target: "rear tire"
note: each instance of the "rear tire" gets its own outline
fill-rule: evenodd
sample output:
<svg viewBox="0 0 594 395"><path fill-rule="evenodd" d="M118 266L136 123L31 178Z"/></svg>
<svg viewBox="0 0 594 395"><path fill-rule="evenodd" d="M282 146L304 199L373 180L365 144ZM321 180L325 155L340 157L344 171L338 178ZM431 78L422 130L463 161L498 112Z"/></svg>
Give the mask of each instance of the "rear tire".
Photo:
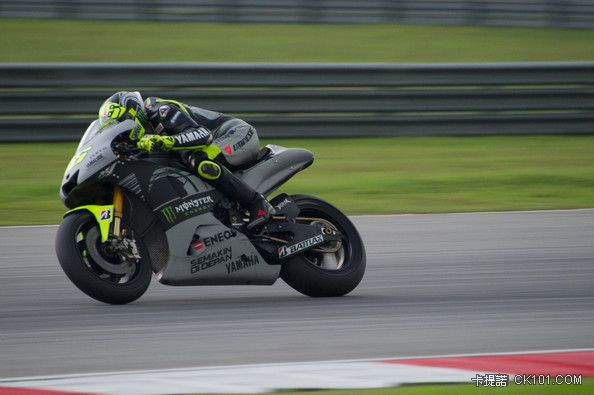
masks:
<svg viewBox="0 0 594 395"><path fill-rule="evenodd" d="M361 238L353 223L340 210L328 203L315 197L306 195L294 195L290 196L300 208L300 217L315 217L322 218L332 223L343 235L342 245L343 252L339 255L340 263L335 269L324 268L317 262L323 262L325 253L306 252L293 258L282 265L280 276L286 283L299 292L312 297L333 297L346 295L354 289L360 282L364 274L366 265L366 256L364 246Z"/></svg>
<svg viewBox="0 0 594 395"><path fill-rule="evenodd" d="M85 237L90 237L97 234L98 225L93 215L85 211L79 211L68 215L61 224L57 232L55 245L57 257L63 270L76 287L89 296L99 301L110 304L124 304L132 302L142 296L150 284L152 272L148 254L140 238L135 239L141 258L140 262L134 264L129 274L123 275L107 271L93 261L86 246Z"/></svg>

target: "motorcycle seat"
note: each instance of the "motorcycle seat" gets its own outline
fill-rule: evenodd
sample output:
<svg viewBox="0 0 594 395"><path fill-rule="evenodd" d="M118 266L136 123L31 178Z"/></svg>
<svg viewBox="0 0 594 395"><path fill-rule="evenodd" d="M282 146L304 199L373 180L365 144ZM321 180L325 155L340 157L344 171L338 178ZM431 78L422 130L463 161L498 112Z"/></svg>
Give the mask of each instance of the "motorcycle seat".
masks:
<svg viewBox="0 0 594 395"><path fill-rule="evenodd" d="M230 166L230 169L234 171L245 170L255 165L268 157L272 152L270 148L266 146L261 148L255 158L250 161L240 164L241 165Z"/></svg>

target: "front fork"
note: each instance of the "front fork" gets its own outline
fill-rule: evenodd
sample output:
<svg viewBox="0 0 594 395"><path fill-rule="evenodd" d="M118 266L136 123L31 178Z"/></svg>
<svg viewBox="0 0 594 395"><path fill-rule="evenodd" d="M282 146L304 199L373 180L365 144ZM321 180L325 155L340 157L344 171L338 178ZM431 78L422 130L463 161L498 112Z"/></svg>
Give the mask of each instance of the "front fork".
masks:
<svg viewBox="0 0 594 395"><path fill-rule="evenodd" d="M104 243L108 240L110 234L118 237L125 237L125 235L121 228L121 220L123 216L124 195L120 185L114 185L113 204L109 205L83 205L67 211L64 216L66 216L74 212L83 211L88 211L94 216L99 226L101 237L101 242Z"/></svg>
<svg viewBox="0 0 594 395"><path fill-rule="evenodd" d="M121 219L123 215L123 206L124 198L122 190L120 186L116 184L114 187L113 199L114 215L112 233L118 238L121 234Z"/></svg>
<svg viewBox="0 0 594 395"><path fill-rule="evenodd" d="M113 207L114 215L112 229L112 235L116 237L117 242L113 249L114 252L118 254L122 262L133 262L137 263L141 258L135 241L126 237L127 235L125 231L121 229L121 220L123 216L124 196L122 189L119 185L114 185L113 202Z"/></svg>

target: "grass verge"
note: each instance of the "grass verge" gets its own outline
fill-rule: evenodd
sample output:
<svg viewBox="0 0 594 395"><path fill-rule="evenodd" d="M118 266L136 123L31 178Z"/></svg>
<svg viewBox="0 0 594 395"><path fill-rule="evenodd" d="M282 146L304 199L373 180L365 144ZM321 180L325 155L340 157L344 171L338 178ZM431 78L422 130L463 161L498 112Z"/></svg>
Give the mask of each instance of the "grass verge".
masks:
<svg viewBox="0 0 594 395"><path fill-rule="evenodd" d="M16 19L0 19L0 59L4 62L267 62L472 62L594 60L594 29L515 28L454 26L423 26L387 24L357 25L323 24L317 25L273 24L171 23Z"/></svg>
<svg viewBox="0 0 594 395"><path fill-rule="evenodd" d="M312 194L324 198L350 214L416 213L576 208L594 207L594 136L504 136L500 137L417 137L330 139L305 140L301 139L271 140L264 142L293 147L304 147L315 153L316 160L312 166L292 179L282 190L283 192ZM64 210L57 196L64 169L76 147L75 143L0 144L0 213L0 225L58 223Z"/></svg>

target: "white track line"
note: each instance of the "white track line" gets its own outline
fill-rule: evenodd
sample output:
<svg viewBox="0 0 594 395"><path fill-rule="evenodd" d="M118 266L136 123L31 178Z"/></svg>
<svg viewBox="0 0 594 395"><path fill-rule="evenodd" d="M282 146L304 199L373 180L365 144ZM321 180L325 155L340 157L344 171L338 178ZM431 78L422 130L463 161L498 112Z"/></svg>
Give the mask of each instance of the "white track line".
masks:
<svg viewBox="0 0 594 395"><path fill-rule="evenodd" d="M429 366L418 366L410 362L419 357L395 357L395 358L268 364L235 365L229 366L134 371L124 372L79 374L6 379L0 380L0 386L18 388L33 388L58 391L67 391L104 394L109 395L159 395L169 393L257 393L294 389L336 389L377 388L416 383L448 383L463 382L470 383L472 378L485 372L467 369L446 368ZM447 355L429 358L441 358L471 356L489 356L519 354L543 354L559 352L594 351L592 348L565 350L546 350L522 352L511 352ZM388 360L399 360L403 363L382 363Z"/></svg>
<svg viewBox="0 0 594 395"><path fill-rule="evenodd" d="M59 391L66 391L115 395L156 395L176 393L259 393L282 390L301 389L341 389L389 387L407 383L452 382L469 382L474 373L466 370L373 362L352 362L348 363L321 363L279 364L226 367L222 368L203 368L192 370L185 369L177 371L150 371L133 374L111 374L73 376L66 378L54 378L14 381L1 381L0 385L5 387L32 388Z"/></svg>
<svg viewBox="0 0 594 395"><path fill-rule="evenodd" d="M320 364L331 364L373 362L400 360L447 358L473 357L524 354L541 354L565 352L585 352L594 351L594 347L592 348L554 349L519 351L489 352L481 353L443 354L420 355L371 358L327 360L300 362L266 363L249 364L227 365L219 365L198 367L176 368L159 369L97 372L77 374L52 375L42 376L29 376L9 378L0 378L0 383L25 380L41 380L59 378L90 377L108 375L120 375L149 373L170 372L179 372L200 370L221 369L228 368L267 367L274 366L278 367L291 366L309 365L313 363Z"/></svg>

